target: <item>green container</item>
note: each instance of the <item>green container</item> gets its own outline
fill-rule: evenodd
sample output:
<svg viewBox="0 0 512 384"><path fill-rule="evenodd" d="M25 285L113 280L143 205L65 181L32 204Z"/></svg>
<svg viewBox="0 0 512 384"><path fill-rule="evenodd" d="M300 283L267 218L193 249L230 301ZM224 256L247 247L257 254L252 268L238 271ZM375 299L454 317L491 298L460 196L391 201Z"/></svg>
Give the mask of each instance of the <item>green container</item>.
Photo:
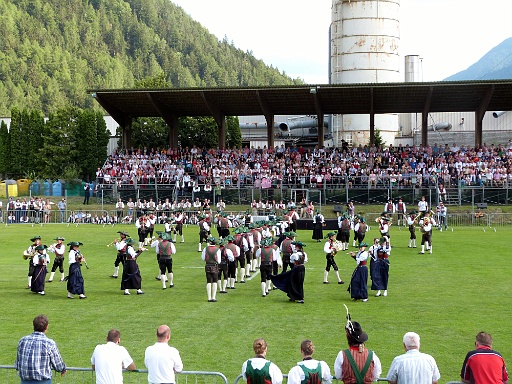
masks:
<svg viewBox="0 0 512 384"><path fill-rule="evenodd" d="M78 180L77 182L66 182L65 185L66 195L69 196L80 196L81 194L82 185L81 184Z"/></svg>

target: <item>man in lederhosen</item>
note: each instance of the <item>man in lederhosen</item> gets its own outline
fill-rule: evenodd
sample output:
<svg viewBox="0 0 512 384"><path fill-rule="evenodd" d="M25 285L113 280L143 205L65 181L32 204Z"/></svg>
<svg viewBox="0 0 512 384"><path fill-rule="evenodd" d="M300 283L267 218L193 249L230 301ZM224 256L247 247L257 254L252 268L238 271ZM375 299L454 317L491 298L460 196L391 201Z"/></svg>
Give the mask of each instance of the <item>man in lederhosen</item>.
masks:
<svg viewBox="0 0 512 384"><path fill-rule="evenodd" d="M327 234L326 238L328 239L324 245L324 251L326 254L326 267L324 271L324 277L323 284L329 284L328 279L328 275L331 268L332 267L334 271L339 284L344 284L344 281L340 278L339 273L339 269L334 259L334 257L337 251L333 246L334 241L338 231L332 231Z"/></svg>
<svg viewBox="0 0 512 384"><path fill-rule="evenodd" d="M286 237L281 243L280 248L282 255L282 261L283 265L282 269L282 273L285 273L288 267L293 268L293 265L290 260L291 255L295 252L295 248L293 244L292 244L295 239L296 235L295 231L289 231L284 233Z"/></svg>
<svg viewBox="0 0 512 384"><path fill-rule="evenodd" d="M63 262L64 262L64 256L66 248L63 242L66 239L63 237L58 237L54 239L58 242L48 248L49 251L55 254L55 256L50 275L48 282L52 282L55 272L58 268L61 273L61 277L60 282L63 282L65 277Z"/></svg>
<svg viewBox="0 0 512 384"><path fill-rule="evenodd" d="M129 236L125 231L119 231L117 232L120 236L120 240L116 239L113 241L117 251L116 259L114 263L114 273L110 276L113 278L118 278L119 272L119 265L122 264L123 266L126 259L127 245L126 241Z"/></svg>
<svg viewBox="0 0 512 384"><path fill-rule="evenodd" d="M227 293L227 289L228 283L230 278L228 272L229 264L235 260L234 255L230 248L226 247L229 242L234 240L233 236L230 235L225 238L219 241L220 250L221 256L221 260L219 264L219 269L217 285L220 293Z"/></svg>
<svg viewBox="0 0 512 384"><path fill-rule="evenodd" d="M173 264L172 255L176 254L176 249L172 241L170 236L166 233L159 232L160 238L154 241L150 246L156 248L158 262L160 270L160 278L164 291L166 288L166 281L169 281L169 288L174 288L173 279Z"/></svg>
<svg viewBox="0 0 512 384"><path fill-rule="evenodd" d="M221 256L220 251L216 244L217 240L211 236L208 240L208 246L203 249L201 259L206 262L205 268L206 278L207 282L206 287L208 302L217 302L216 298L218 275L218 265L221 260Z"/></svg>

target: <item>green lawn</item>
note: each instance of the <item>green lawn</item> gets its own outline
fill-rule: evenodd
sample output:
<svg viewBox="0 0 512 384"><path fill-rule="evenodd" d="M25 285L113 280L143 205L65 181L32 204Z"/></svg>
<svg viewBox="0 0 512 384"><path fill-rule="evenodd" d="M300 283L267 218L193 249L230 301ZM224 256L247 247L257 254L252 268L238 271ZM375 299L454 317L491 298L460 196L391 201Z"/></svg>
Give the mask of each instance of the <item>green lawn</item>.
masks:
<svg viewBox="0 0 512 384"><path fill-rule="evenodd" d="M438 362L443 383L457 379L466 352L473 347L475 334L483 329L495 337L495 347L509 363L512 359L512 334L507 320L511 314L509 244L512 228L465 228L433 233L434 254L418 255L418 249L407 249L408 231L392 226L392 245L389 296L376 298L372 292L368 303L351 301L346 285L322 284L325 257L322 243L312 242L310 231L299 231L298 239L307 243L306 251L310 261L306 264L305 305L289 303L283 291L274 291L266 298L261 297L259 276L245 284L239 284L226 295L217 295L218 303L207 303L204 270L197 248L198 232L196 227L185 228L185 244L177 243L178 254L174 258L175 288L163 291L160 282L155 280L157 269L155 253L151 248L139 257L145 295L124 296L120 288L120 279L111 279L116 250L106 247L122 228L136 237L135 226L104 227L91 225L69 226L56 224L43 226L10 225L0 227L0 239L3 251L0 260L0 295L3 309L0 315L0 365L13 365L18 339L32 331L32 318L41 313L48 314L50 321L48 336L56 340L66 363L75 367L89 367L94 345L104 342L108 330L115 327L121 330L121 339L139 368L144 368L143 359L145 347L155 342L156 327L166 322L172 329L171 344L180 349L185 370L220 371L232 382L240 371L242 362L252 355L252 341L263 336L269 344L268 357L286 373L300 359L299 344L305 338L311 338L316 346L315 357L327 361L331 368L339 349L347 347L344 332L345 312L343 304L348 304L353 320L360 322L369 336L368 347L375 350L382 362L385 376L394 356L403 353L401 340L404 333L414 331L420 334L423 352L432 354ZM87 300L67 300L65 283L54 282L47 285L45 297L30 293L26 288L27 262L21 257L34 235L41 235L45 244L50 245L54 237L63 236L69 241L83 241L82 253L86 256L90 269L83 268ZM352 258L341 251L336 257L343 279L348 281L355 265ZM377 234L376 227L366 237L371 240ZM330 282L336 282L331 271Z"/></svg>

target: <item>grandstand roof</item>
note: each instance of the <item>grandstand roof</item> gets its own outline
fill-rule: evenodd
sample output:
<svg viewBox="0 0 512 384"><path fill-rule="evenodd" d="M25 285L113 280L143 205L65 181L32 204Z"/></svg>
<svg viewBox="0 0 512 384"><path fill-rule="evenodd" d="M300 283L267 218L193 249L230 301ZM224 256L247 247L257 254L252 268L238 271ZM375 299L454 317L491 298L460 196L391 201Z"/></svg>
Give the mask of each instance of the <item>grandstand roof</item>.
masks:
<svg viewBox="0 0 512 384"><path fill-rule="evenodd" d="M89 91L106 110L114 117L119 114L129 117L153 117L162 116L162 110L177 116L211 116L213 112L228 116L262 115L270 112L274 115L331 114L366 114L440 112L461 112L476 111L485 103L485 110L490 111L512 110L512 80L502 80L490 81L479 81L438 82L420 83L394 83L286 86L267 87L198 88L146 89L97 89Z"/></svg>

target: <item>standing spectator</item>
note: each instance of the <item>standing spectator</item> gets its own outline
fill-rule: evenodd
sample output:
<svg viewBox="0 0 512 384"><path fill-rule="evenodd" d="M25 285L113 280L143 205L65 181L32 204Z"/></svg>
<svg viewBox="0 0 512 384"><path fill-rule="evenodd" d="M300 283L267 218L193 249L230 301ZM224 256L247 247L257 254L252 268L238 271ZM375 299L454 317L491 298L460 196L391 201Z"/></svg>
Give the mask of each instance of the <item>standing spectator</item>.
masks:
<svg viewBox="0 0 512 384"><path fill-rule="evenodd" d="M60 223L64 223L66 207L66 199L64 198L62 198L57 205L59 210L60 216Z"/></svg>
<svg viewBox="0 0 512 384"><path fill-rule="evenodd" d="M84 186L84 199L83 204L89 204L90 190L91 190L90 185L87 181Z"/></svg>
<svg viewBox="0 0 512 384"><path fill-rule="evenodd" d="M264 382L270 384L281 384L283 380L283 376L281 370L273 363L266 359L267 349L267 342L262 338L254 340L253 349L255 353L255 357L249 359L242 364L242 374L247 383L260 383Z"/></svg>
<svg viewBox="0 0 512 384"><path fill-rule="evenodd" d="M345 328L347 340L349 348L339 352L334 364L335 377L339 380L343 380L343 384L369 383L373 381L377 381L382 371L381 362L377 355L371 350L365 348L365 343L368 339L368 335L363 331L359 322L350 322L350 315L347 315L347 324Z"/></svg>
<svg viewBox="0 0 512 384"><path fill-rule="evenodd" d="M508 375L505 363L500 353L492 349L492 336L484 332L479 332L476 337L475 345L476 349L468 352L464 361L461 372L462 383L489 384L499 383L508 384Z"/></svg>
<svg viewBox="0 0 512 384"><path fill-rule="evenodd" d="M4 222L3 217L3 204L1 200L0 201L0 223L3 223Z"/></svg>
<svg viewBox="0 0 512 384"><path fill-rule="evenodd" d="M313 342L310 340L305 340L301 343L300 350L302 357L302 361L300 362L289 371L287 380L288 384L315 383L319 383L320 378L322 384L330 384L332 380L329 366L323 361L316 360L312 358L315 348ZM312 374L317 380L315 381L310 381Z"/></svg>
<svg viewBox="0 0 512 384"><path fill-rule="evenodd" d="M437 215L438 219L437 223L439 227L440 231L442 231L444 225L444 228L446 231L447 227L447 208L443 202L441 201L437 207L436 208Z"/></svg>
<svg viewBox="0 0 512 384"><path fill-rule="evenodd" d="M418 203L418 211L420 216L418 217L422 218L427 214L428 208L428 202L426 202L425 196L422 196L420 201Z"/></svg>
<svg viewBox="0 0 512 384"><path fill-rule="evenodd" d="M145 351L144 363L148 370L148 383L176 383L175 378L175 372L181 372L183 368L183 364L178 350L175 348L168 345L171 335L170 328L166 325L160 325L156 331L157 341L154 345L147 347Z"/></svg>
<svg viewBox="0 0 512 384"><path fill-rule="evenodd" d="M387 375L387 379L390 384L437 384L440 377L440 373L435 360L432 356L419 351L420 347L420 338L418 334L413 332L407 332L403 338L403 345L406 353L395 357L392 363L389 371ZM483 383L491 383L488 381L483 381Z"/></svg>
<svg viewBox="0 0 512 384"><path fill-rule="evenodd" d="M91 359L92 368L96 373L96 384L123 384L122 368L132 371L136 369L135 364L125 347L119 345L120 343L120 333L116 328L109 331L106 339L107 343L96 346Z"/></svg>
<svg viewBox="0 0 512 384"><path fill-rule="evenodd" d="M125 205L121 198L118 198L118 200L116 203L117 218L118 222L121 222L122 218L123 218Z"/></svg>
<svg viewBox="0 0 512 384"><path fill-rule="evenodd" d="M16 360L14 364L21 380L21 384L29 384L33 383L52 384L52 369L64 375L66 371L66 366L63 361L55 341L46 337L49 322L47 317L41 314L33 319L33 333L20 339L18 344Z"/></svg>

